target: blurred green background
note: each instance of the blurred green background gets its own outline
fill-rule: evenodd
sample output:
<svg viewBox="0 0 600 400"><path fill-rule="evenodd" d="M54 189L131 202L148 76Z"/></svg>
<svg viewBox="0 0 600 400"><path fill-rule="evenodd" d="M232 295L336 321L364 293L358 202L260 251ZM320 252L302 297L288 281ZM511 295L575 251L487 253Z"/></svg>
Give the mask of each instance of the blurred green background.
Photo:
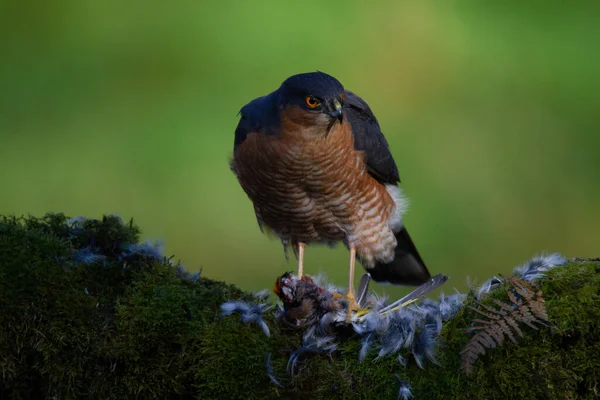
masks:
<svg viewBox="0 0 600 400"><path fill-rule="evenodd" d="M437 1L324 2L180 1L172 3L119 1L88 2L82 1L25 2L1 0L0 5L0 165L1 175L0 213L43 215L47 210L96 217L112 212L137 221L148 239L165 239L167 253L176 255L191 270L202 268L205 276L226 280L251 291L271 287L277 275L295 268L293 260L286 264L280 243L260 234L250 203L228 167L238 111L247 101L276 89L285 78L295 73L320 70L333 75L371 104L390 143L411 207L405 221L431 271L452 275L446 290L464 289L467 275L480 283L497 272L506 273L535 254L558 251L567 256L600 256L600 3ZM325 272L338 286L346 285L347 251L341 246L334 250L309 247L306 258L307 273ZM381 288L394 296L397 289Z"/></svg>

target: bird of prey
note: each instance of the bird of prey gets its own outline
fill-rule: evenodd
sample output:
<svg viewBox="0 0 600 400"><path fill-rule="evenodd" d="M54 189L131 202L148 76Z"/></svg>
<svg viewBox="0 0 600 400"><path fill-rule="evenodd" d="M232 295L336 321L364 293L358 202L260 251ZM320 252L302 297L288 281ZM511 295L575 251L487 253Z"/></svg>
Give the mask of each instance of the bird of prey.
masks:
<svg viewBox="0 0 600 400"><path fill-rule="evenodd" d="M286 251L290 244L298 260L298 278L302 277L304 270L303 259L306 245L319 243L333 245L341 240L350 250L348 289L346 295L348 302L348 312L358 309L353 286L356 257L376 282L416 286L426 282L430 275L402 221L402 214L406 207L406 201L397 185L400 181L398 170L378 121L366 102L356 94L344 88L336 78L322 72L311 72L292 76L285 80L278 89L265 96L254 99L241 109L239 123L236 129L231 167L241 186L252 202L259 226L280 238Z"/></svg>

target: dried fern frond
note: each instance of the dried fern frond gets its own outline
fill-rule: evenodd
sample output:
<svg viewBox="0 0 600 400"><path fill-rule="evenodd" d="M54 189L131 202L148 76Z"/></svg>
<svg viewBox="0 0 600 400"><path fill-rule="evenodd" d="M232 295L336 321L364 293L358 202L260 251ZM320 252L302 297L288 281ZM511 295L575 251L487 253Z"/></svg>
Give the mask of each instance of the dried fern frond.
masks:
<svg viewBox="0 0 600 400"><path fill-rule="evenodd" d="M526 281L513 277L501 276L505 281L505 289L509 302L503 302L497 299L491 299L497 307L484 304L475 298L476 307L469 307L474 311L486 319L474 319L473 322L477 324L467 329L466 333L478 331L461 352L462 366L466 374L470 374L474 363L480 355L485 354L486 348L494 348L503 344L505 337L517 344L517 335L522 338L524 335L518 324L524 324L537 330L539 325L547 326L548 318L542 293Z"/></svg>

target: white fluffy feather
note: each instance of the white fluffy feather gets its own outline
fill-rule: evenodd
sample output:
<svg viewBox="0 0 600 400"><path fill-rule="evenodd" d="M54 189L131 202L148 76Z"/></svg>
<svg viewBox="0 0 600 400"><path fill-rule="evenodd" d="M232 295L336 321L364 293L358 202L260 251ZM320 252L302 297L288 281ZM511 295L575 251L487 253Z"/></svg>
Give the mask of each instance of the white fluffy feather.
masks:
<svg viewBox="0 0 600 400"><path fill-rule="evenodd" d="M408 209L409 205L409 201L407 197L405 197L403 192L400 188L395 185L387 184L386 189L396 205L396 209L394 214L390 217L389 224L390 228L395 232L399 231L403 225L402 217Z"/></svg>

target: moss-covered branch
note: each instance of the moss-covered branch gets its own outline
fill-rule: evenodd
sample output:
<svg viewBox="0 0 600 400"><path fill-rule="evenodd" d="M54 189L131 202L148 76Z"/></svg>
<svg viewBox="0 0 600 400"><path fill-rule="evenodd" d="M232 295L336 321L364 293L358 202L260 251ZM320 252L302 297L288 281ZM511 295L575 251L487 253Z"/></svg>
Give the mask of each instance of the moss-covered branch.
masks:
<svg viewBox="0 0 600 400"><path fill-rule="evenodd" d="M461 367L461 351L472 336L465 333L479 315L466 306L444 325L440 336L442 345L437 354L438 365L427 362L422 370L410 358L405 368L392 356L359 362L360 341L354 335L341 339L336 351L324 354L306 353L301 356L292 375L287 368L289 357L302 343L302 332L283 328L269 311L263 315L271 333L269 338L257 324L244 324L238 315L222 317L220 306L230 300L254 301L253 296L230 285L186 273L177 264L163 257L151 244L138 244L139 230L131 223L124 224L117 216L97 220L69 220L62 215L49 215L39 219L0 217L0 398L86 398L109 399L140 398L265 399L274 398L398 399L398 378L409 383L416 399L596 399L600 390L600 261L596 260L570 260L566 266L551 270L537 283L544 297L550 326L538 329L523 328L524 337L516 344L508 342L478 358L468 379ZM494 298L507 302L505 290L494 290L481 301L491 306Z"/></svg>

